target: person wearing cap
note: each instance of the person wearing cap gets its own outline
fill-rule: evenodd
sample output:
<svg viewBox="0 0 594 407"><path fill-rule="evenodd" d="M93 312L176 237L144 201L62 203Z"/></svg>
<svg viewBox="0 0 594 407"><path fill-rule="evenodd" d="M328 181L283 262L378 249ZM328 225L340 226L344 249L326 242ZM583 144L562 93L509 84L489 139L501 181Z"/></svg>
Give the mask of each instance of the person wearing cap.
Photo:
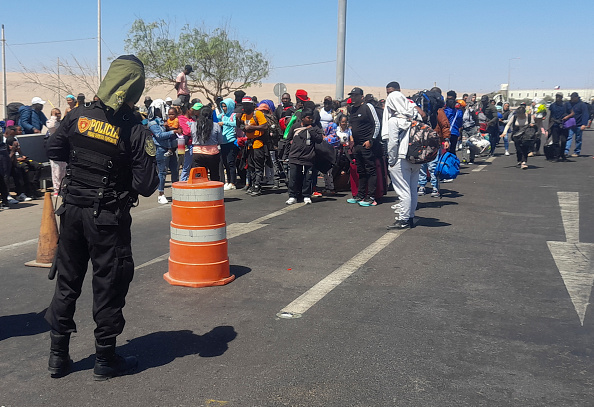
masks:
<svg viewBox="0 0 594 407"><path fill-rule="evenodd" d="M48 119L42 111L43 107L46 102L39 97L32 97L31 106L24 106L20 109L20 117L17 124L22 128L24 134L41 133L41 130L46 123Z"/></svg>
<svg viewBox="0 0 594 407"><path fill-rule="evenodd" d="M575 138L575 143L574 152L570 157L579 157L581 152L582 144L582 133L588 125L589 117L589 108L580 98L578 92L573 92L570 96L570 101L567 103L574 115L576 121L576 125L569 128L567 140L565 147L565 156L569 155L573 139Z"/></svg>
<svg viewBox="0 0 594 407"><path fill-rule="evenodd" d="M376 158L372 149L374 142L380 131L380 124L378 116L374 108L364 102L363 97L364 94L362 88L354 87L349 94L352 104L349 119L351 126L354 143L353 151L357 169L357 173L359 177L358 190L357 194L352 198L347 199L347 203L357 203L364 207L377 205L375 198L375 193L377 181L376 164Z"/></svg>
<svg viewBox="0 0 594 407"><path fill-rule="evenodd" d="M60 126L48 139L47 154L51 160L68 162L63 193L63 202L56 212L60 219L60 236L53 271L57 272L55 291L45 317L51 328L50 335L51 341L48 368L52 377L60 377L68 374L72 367L69 351L70 336L77 328L74 319L77 299L80 295L90 259L92 264L93 316L96 326L94 331L96 352L93 372L95 380L105 380L113 377L131 373L138 364L135 356L123 357L115 353L116 337L122 333L125 323L122 311L134 272L134 265L131 248L131 220L130 210L137 202L139 194L148 198L156 191L159 182L155 157L156 149L151 133L134 114L134 106L141 97L145 84L144 65L134 55L123 55L114 60L99 87L97 94L100 100L79 107L69 113Z"/></svg>
<svg viewBox="0 0 594 407"><path fill-rule="evenodd" d="M268 127L268 123L262 111L256 110L252 98L248 97L242 98L243 112L238 124L245 134L247 138L247 158L250 186L245 192L252 196L258 196L262 194L261 185L264 174L264 168L268 149L264 142L263 138L264 134Z"/></svg>
<svg viewBox="0 0 594 407"><path fill-rule="evenodd" d="M189 107L190 96L190 92L187 83L187 77L193 70L192 65L185 65L184 70L177 75L174 87L177 91L177 96L181 101L183 106L187 108Z"/></svg>
<svg viewBox="0 0 594 407"><path fill-rule="evenodd" d="M552 139L554 148L553 157L557 159L557 161L566 161L565 148L567 140L567 136L568 130L563 125L565 120L574 116L569 105L563 102L563 92L558 92L555 96L555 101L549 107L550 116L549 121L549 133Z"/></svg>
<svg viewBox="0 0 594 407"><path fill-rule="evenodd" d="M70 94L66 96L66 103L68 104L68 108L65 109L64 116L67 114L76 107L76 99L74 95Z"/></svg>
<svg viewBox="0 0 594 407"><path fill-rule="evenodd" d="M172 105L173 101L171 97L167 97L165 100L164 110L163 115L164 113L164 117L167 117L169 112L169 110Z"/></svg>

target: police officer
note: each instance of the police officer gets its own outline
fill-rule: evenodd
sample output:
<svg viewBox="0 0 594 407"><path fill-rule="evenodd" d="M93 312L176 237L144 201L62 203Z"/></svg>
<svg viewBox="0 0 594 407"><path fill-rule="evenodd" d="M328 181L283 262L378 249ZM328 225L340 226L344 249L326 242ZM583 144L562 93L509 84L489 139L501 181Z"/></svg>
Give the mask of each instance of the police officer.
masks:
<svg viewBox="0 0 594 407"><path fill-rule="evenodd" d="M68 114L57 131L49 137L47 148L48 156L51 160L68 162L64 188L63 204L55 213L60 216L60 236L55 264L57 268L57 278L54 296L45 316L51 327L51 340L49 368L52 377L60 377L69 373L72 362L69 356L69 341L71 333L76 331L74 316L76 301L80 294L89 259L93 265L93 316L95 321L96 355L94 374L95 380L103 380L132 372L138 363L135 357L122 357L115 353L116 337L122 332L125 322L122 312L126 296L134 271L131 249L131 220L130 209L137 200L138 194L149 197L156 190L158 183L155 155L156 151L151 132L133 115L133 106L139 99L145 87L144 65L134 55L124 55L116 59L111 65L97 92L98 100L78 107Z"/></svg>

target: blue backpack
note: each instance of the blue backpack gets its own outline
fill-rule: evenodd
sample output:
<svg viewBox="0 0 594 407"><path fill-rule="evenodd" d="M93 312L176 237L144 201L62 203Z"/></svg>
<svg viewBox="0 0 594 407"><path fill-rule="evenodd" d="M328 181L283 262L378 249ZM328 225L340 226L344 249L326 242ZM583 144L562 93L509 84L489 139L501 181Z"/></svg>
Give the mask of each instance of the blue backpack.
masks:
<svg viewBox="0 0 594 407"><path fill-rule="evenodd" d="M444 154L439 156L438 162L434 172L437 177L441 180L448 179L455 179L460 172L460 161L455 155L450 152L445 152Z"/></svg>

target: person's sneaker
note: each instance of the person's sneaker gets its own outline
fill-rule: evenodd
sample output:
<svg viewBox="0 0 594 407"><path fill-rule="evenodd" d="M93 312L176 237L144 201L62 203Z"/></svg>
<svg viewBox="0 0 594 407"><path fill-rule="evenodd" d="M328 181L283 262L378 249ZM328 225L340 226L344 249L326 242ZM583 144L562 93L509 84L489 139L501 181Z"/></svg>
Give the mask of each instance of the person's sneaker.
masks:
<svg viewBox="0 0 594 407"><path fill-rule="evenodd" d="M158 203L161 204L167 204L169 203L166 197L164 196L166 195L159 195L158 199Z"/></svg>
<svg viewBox="0 0 594 407"><path fill-rule="evenodd" d="M25 202L30 201L33 199L24 194L26 193L20 193L22 194L18 195L16 199L20 202Z"/></svg>
<svg viewBox="0 0 594 407"><path fill-rule="evenodd" d="M229 188L230 184L226 183L225 183L223 188L225 192L226 191L230 189Z"/></svg>
<svg viewBox="0 0 594 407"><path fill-rule="evenodd" d="M412 226L409 225L411 225L409 221L407 220L396 220L392 225L388 225L387 228L389 230L408 229Z"/></svg>
<svg viewBox="0 0 594 407"><path fill-rule="evenodd" d="M354 204L356 204L360 202L361 200L362 199L356 196L355 197L347 199L347 203Z"/></svg>
<svg viewBox="0 0 594 407"><path fill-rule="evenodd" d="M253 189L250 194L250 196L258 196L262 195L262 191L261 188L253 188Z"/></svg>
<svg viewBox="0 0 594 407"><path fill-rule="evenodd" d="M534 155L534 153L533 152L529 152L527 156L529 157L533 157Z"/></svg>
<svg viewBox="0 0 594 407"><path fill-rule="evenodd" d="M237 187L233 184L228 184L228 190L235 190L236 188Z"/></svg>
<svg viewBox="0 0 594 407"><path fill-rule="evenodd" d="M424 196L426 194L425 189L425 187L423 186L419 186L418 189L418 196Z"/></svg>
<svg viewBox="0 0 594 407"><path fill-rule="evenodd" d="M377 204L377 203L374 198L369 197L359 202L359 205L363 207L376 206Z"/></svg>
<svg viewBox="0 0 594 407"><path fill-rule="evenodd" d="M250 185L249 187L245 188L245 193L247 194L251 194L254 190Z"/></svg>
<svg viewBox="0 0 594 407"><path fill-rule="evenodd" d="M313 191L312 197L321 197L322 195L323 194L317 191L315 191L314 193Z"/></svg>
<svg viewBox="0 0 594 407"><path fill-rule="evenodd" d="M297 203L297 199L293 197L290 197L286 202L287 205L292 205L296 203Z"/></svg>
<svg viewBox="0 0 594 407"><path fill-rule="evenodd" d="M430 195L432 197L440 197L440 194L438 189L434 188L433 189Z"/></svg>
<svg viewBox="0 0 594 407"><path fill-rule="evenodd" d="M528 169L528 165L525 163L521 163L521 169L526 170L524 169Z"/></svg>
<svg viewBox="0 0 594 407"><path fill-rule="evenodd" d="M449 183L453 182L453 179L445 179L440 182L444 183Z"/></svg>
<svg viewBox="0 0 594 407"><path fill-rule="evenodd" d="M574 153L570 155L572 156L570 157L579 157L580 155L576 153Z"/></svg>
<svg viewBox="0 0 594 407"><path fill-rule="evenodd" d="M305 205L306 204L312 204L312 202L311 198L307 197L304 197L303 201Z"/></svg>
<svg viewBox="0 0 594 407"><path fill-rule="evenodd" d="M169 157L173 155L173 153L172 152L168 150L168 152L167 150L164 154L164 157Z"/></svg>
<svg viewBox="0 0 594 407"><path fill-rule="evenodd" d="M505 150L505 151L504 155L507 156L511 155L510 154L508 150Z"/></svg>
<svg viewBox="0 0 594 407"><path fill-rule="evenodd" d="M18 204L19 202L19 201L11 196L8 196L7 200L8 202L8 204Z"/></svg>

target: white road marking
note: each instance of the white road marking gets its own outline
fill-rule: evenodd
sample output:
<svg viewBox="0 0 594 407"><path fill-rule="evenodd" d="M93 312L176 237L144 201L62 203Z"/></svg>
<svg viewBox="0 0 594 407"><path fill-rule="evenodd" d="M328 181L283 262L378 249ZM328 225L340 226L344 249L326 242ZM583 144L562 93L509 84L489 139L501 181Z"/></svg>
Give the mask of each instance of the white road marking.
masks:
<svg viewBox="0 0 594 407"><path fill-rule="evenodd" d="M368 261L402 234L405 230L394 231L388 232L334 271L318 283L281 310L279 314L284 314L291 317L300 316L308 310L336 287L344 281Z"/></svg>
<svg viewBox="0 0 594 407"><path fill-rule="evenodd" d="M261 222L281 215L306 205L302 203L300 204L295 204L256 219L248 223L234 223L227 226L227 240L259 229L268 225L260 223ZM170 253L167 253L148 261L134 268L136 270L168 259Z"/></svg>
<svg viewBox="0 0 594 407"><path fill-rule="evenodd" d="M38 243L38 238L34 238L36 239L32 239L25 241L19 242L4 246L0 247L0 251L8 250L13 249L17 247L35 243Z"/></svg>
<svg viewBox="0 0 594 407"><path fill-rule="evenodd" d="M567 243L579 243L579 193L575 192L557 192L561 213Z"/></svg>
<svg viewBox="0 0 594 407"><path fill-rule="evenodd" d="M478 166L471 171L473 172L477 172L482 170L488 166L486 165L480 165ZM493 156L486 159L485 162L489 162L489 163L493 162L496 157L493 157Z"/></svg>
<svg viewBox="0 0 594 407"><path fill-rule="evenodd" d="M261 217L249 223L259 223L284 214L296 209L297 209L305 205L304 203L298 203L300 204L295 204L284 207L284 208Z"/></svg>
<svg viewBox="0 0 594 407"><path fill-rule="evenodd" d="M567 242L559 242L549 241L547 244L564 282L568 293L580 320L583 327L585 315L590 301L590 296L594 279L594 269L591 264L594 257L594 243L579 243L579 194L575 192L557 192L558 196L562 219Z"/></svg>
<svg viewBox="0 0 594 407"><path fill-rule="evenodd" d="M169 252L165 254L160 256L156 258L146 262L140 265L135 267L135 270L139 270L140 269L156 263L165 260L167 260L169 256Z"/></svg>

